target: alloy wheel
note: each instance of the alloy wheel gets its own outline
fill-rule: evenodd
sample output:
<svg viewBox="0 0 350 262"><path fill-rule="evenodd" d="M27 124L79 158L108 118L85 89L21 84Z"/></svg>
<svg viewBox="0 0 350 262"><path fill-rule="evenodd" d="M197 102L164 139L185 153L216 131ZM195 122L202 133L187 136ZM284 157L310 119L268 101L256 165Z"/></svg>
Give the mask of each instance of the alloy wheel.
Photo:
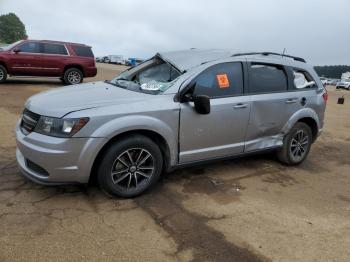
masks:
<svg viewBox="0 0 350 262"><path fill-rule="evenodd" d="M0 81L3 79L5 74L4 74L3 70L0 69Z"/></svg>
<svg viewBox="0 0 350 262"><path fill-rule="evenodd" d="M69 71L68 78L69 83L73 84L77 84L81 82L81 75L76 71L71 71L70 73Z"/></svg>
<svg viewBox="0 0 350 262"><path fill-rule="evenodd" d="M135 190L149 181L154 172L155 168L155 163L154 158L151 153L144 149L140 148L133 148L125 151L118 156L115 161L112 167L111 173L111 177L113 182L115 186L121 187L122 189L127 191L131 190Z"/></svg>
<svg viewBox="0 0 350 262"><path fill-rule="evenodd" d="M295 159L293 160L300 161L304 157L308 150L309 144L309 136L302 130L298 130L292 138L290 146L290 149L291 157Z"/></svg>

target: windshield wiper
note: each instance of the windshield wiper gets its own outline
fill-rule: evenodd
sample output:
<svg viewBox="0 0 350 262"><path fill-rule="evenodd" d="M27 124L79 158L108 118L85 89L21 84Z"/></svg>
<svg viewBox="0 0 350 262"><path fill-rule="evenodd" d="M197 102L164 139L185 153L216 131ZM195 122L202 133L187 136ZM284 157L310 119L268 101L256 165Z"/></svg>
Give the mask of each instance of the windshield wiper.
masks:
<svg viewBox="0 0 350 262"><path fill-rule="evenodd" d="M116 83L114 83L109 80L105 80L104 82L112 85L115 86L126 89L126 87L121 85L119 85Z"/></svg>

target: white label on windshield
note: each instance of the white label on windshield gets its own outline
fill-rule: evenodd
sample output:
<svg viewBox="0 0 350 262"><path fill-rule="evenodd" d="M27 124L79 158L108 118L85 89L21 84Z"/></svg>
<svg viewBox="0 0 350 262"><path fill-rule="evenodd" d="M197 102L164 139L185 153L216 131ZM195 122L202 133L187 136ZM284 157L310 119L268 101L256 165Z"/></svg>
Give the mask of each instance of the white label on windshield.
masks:
<svg viewBox="0 0 350 262"><path fill-rule="evenodd" d="M164 85L165 84L154 81L150 81L150 82L142 84L141 87L141 89L151 91L157 91L161 90L161 89Z"/></svg>

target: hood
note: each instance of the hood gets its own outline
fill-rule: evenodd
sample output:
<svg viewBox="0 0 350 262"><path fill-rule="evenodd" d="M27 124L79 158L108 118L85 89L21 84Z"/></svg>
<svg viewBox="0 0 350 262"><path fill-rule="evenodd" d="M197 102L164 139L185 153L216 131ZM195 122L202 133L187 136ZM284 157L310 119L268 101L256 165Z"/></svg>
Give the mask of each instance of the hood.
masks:
<svg viewBox="0 0 350 262"><path fill-rule="evenodd" d="M124 104L143 100L150 95L127 90L114 86L104 82L95 82L93 83L89 83L60 88L35 95L29 98L24 106L29 110L40 115L55 117L62 117L67 114L76 111L115 104Z"/></svg>
<svg viewBox="0 0 350 262"><path fill-rule="evenodd" d="M232 52L224 50L207 50L192 49L188 50L157 53L156 55L165 61L169 63L179 70L182 74L183 73L193 68L201 65L201 64L220 59L225 58L232 56Z"/></svg>

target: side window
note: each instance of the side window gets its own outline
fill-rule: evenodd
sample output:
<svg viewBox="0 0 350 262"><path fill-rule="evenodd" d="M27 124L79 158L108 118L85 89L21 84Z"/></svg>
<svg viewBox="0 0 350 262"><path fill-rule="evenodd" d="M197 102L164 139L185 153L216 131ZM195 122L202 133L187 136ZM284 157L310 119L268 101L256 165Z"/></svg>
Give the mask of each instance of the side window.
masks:
<svg viewBox="0 0 350 262"><path fill-rule="evenodd" d="M285 72L282 67L274 65L264 64L252 64L250 67L250 93L263 93L282 92L287 91L288 82L287 81L287 77Z"/></svg>
<svg viewBox="0 0 350 262"><path fill-rule="evenodd" d="M316 87L315 83L310 74L303 70L293 69L293 78L294 76L293 83L293 88L297 90L308 89Z"/></svg>
<svg viewBox="0 0 350 262"><path fill-rule="evenodd" d="M78 46L73 46L73 49L77 56L86 57L94 57L94 55L90 47Z"/></svg>
<svg viewBox="0 0 350 262"><path fill-rule="evenodd" d="M44 43L43 46L43 53L46 54L52 54L63 55L67 55L67 51L63 44L54 44Z"/></svg>
<svg viewBox="0 0 350 262"><path fill-rule="evenodd" d="M212 98L239 95L243 94L243 76L242 63L238 62L233 63L224 63L215 65L207 69L197 76L195 80L196 84L194 92L194 95L207 95Z"/></svg>
<svg viewBox="0 0 350 262"><path fill-rule="evenodd" d="M27 42L19 46L20 51L23 53L40 53L40 44L35 42Z"/></svg>

